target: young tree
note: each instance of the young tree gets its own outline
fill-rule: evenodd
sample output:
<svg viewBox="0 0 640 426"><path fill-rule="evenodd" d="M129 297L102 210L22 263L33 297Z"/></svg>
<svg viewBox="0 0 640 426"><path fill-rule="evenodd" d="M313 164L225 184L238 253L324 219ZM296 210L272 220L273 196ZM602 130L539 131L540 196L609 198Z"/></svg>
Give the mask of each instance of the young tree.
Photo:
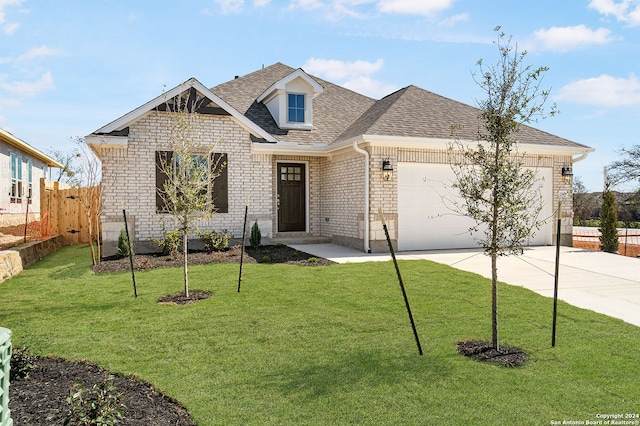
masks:
<svg viewBox="0 0 640 426"><path fill-rule="evenodd" d="M605 187L602 196L602 208L600 214L600 239L602 250L609 253L617 253L619 245L617 225L617 216L615 196L610 189L610 181L605 177Z"/></svg>
<svg viewBox="0 0 640 426"><path fill-rule="evenodd" d="M640 145L635 145L630 148L624 148L619 151L620 159L614 162L607 168L608 176L611 185L615 185L635 182L640 185Z"/></svg>
<svg viewBox="0 0 640 426"><path fill-rule="evenodd" d="M102 170L100 161L89 148L83 138L77 137L73 139L77 147L72 151L76 153L75 163L76 171L73 175L79 178L78 182L78 186L83 185L81 194L78 198L87 218L87 225L93 265L99 264L101 257L101 250L100 221L103 199L101 195L105 185L102 181Z"/></svg>
<svg viewBox="0 0 640 426"><path fill-rule="evenodd" d="M205 99L199 98L195 90L190 90L185 97L179 95L165 102L171 152L166 152L158 157L158 166L165 180L159 195L162 199L165 206L165 212L171 215L182 237L184 290L184 296L189 299L188 254L188 246L189 234L196 230L196 221L211 217L215 212L215 206L210 197L215 178L219 175L224 164L220 164L220 157L213 155L214 145L202 140L203 119L197 111Z"/></svg>
<svg viewBox="0 0 640 426"><path fill-rule="evenodd" d="M524 167L525 157L518 153L516 135L522 123L529 123L556 113L555 104L547 114L543 108L550 91L540 89L546 67L534 68L522 64L527 51L521 52L511 46L510 40L496 27L499 36L496 43L499 53L499 60L495 66L485 67L481 59L477 63L479 71L474 74L474 79L487 97L478 102L481 126L477 135L477 143L469 144L459 140L450 145L451 164L456 177L453 186L463 201L455 204L454 210L473 219L476 225L469 230L491 259L492 283L492 347L499 350L498 336L497 271L497 258L504 255L521 254L525 243L531 238L542 223L538 216L542 206L541 186L534 170Z"/></svg>
<svg viewBox="0 0 640 426"><path fill-rule="evenodd" d="M78 158L80 155L77 148L67 151L51 148L48 151L49 155L65 167L61 169L57 169L56 176L51 177L57 182L61 182L71 186L79 187L81 184L81 171L78 165Z"/></svg>

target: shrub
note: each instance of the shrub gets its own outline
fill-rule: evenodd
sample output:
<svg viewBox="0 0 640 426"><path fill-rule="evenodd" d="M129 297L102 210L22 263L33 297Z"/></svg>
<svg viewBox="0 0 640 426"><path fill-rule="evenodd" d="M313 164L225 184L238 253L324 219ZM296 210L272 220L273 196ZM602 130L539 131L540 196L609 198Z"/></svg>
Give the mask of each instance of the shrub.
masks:
<svg viewBox="0 0 640 426"><path fill-rule="evenodd" d="M229 235L228 231L225 229L219 233L215 231L202 231L198 230L197 232L200 239L203 242L205 250L208 252L220 251L225 250L229 247L229 240L233 236Z"/></svg>
<svg viewBox="0 0 640 426"><path fill-rule="evenodd" d="M10 381L28 378L31 371L35 365L36 357L24 348L13 348L10 363Z"/></svg>
<svg viewBox="0 0 640 426"><path fill-rule="evenodd" d="M251 229L250 238L250 244L253 249L256 250L260 247L261 243L261 233L258 225L256 220Z"/></svg>
<svg viewBox="0 0 640 426"><path fill-rule="evenodd" d="M113 375L108 375L103 382L96 383L91 390L86 391L83 383L79 382L74 384L71 388L69 397L67 397L67 402L72 406L68 412L64 425L97 425L101 426L114 425L123 417L122 411L125 407L122 401L122 393L117 392L116 388L113 384L114 379Z"/></svg>
<svg viewBox="0 0 640 426"><path fill-rule="evenodd" d="M120 232L117 245L116 253L118 256L125 257L134 254L132 245L129 240L125 229L123 228Z"/></svg>
<svg viewBox="0 0 640 426"><path fill-rule="evenodd" d="M308 257L308 262L312 263L316 263L318 261L317 257L310 257L309 259Z"/></svg>
<svg viewBox="0 0 640 426"><path fill-rule="evenodd" d="M612 253L616 253L619 247L618 232L616 227L617 221L616 201L612 192L610 191L608 183L605 184L605 189L602 195L603 201L600 217L600 227L599 229L601 233L600 239L602 251Z"/></svg>
<svg viewBox="0 0 640 426"><path fill-rule="evenodd" d="M160 239L155 239L154 241L161 249L163 254L173 254L177 253L182 245L182 236L180 230L173 230L171 231L166 231L164 238Z"/></svg>

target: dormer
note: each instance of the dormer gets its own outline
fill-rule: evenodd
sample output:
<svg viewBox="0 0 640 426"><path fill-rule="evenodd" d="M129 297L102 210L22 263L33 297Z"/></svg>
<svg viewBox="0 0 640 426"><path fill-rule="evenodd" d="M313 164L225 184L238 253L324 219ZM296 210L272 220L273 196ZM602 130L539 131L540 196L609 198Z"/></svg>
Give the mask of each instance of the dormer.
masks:
<svg viewBox="0 0 640 426"><path fill-rule="evenodd" d="M318 95L323 92L323 87L301 69L298 69L275 83L260 95L257 100L265 105L278 125L282 129L288 129L311 130L313 127L313 99Z"/></svg>

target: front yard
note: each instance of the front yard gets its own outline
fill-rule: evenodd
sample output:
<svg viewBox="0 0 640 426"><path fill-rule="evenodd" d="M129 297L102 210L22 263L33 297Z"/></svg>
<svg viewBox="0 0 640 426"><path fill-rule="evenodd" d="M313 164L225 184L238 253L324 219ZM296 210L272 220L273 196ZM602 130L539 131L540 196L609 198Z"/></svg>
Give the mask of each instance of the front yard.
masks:
<svg viewBox="0 0 640 426"><path fill-rule="evenodd" d="M245 264L241 292L237 292L238 264L228 263L190 266L190 287L214 293L209 299L181 307L157 304L159 297L182 290L182 269L166 268L136 273L139 299L133 297L130 273L93 274L87 247L66 247L0 285L0 326L12 329L14 347L25 346L37 355L53 354L74 360L86 359L108 370L137 375L184 404L199 425L232 424L388 424L548 424L552 422L598 420L598 414L639 413L640 329L618 320L559 303L557 348L550 348L552 301L520 287L500 286L501 342L526 349L530 360L521 368L506 368L473 361L456 353L456 343L467 338L490 339L490 282L481 277L427 261L401 261L401 269L425 354L418 353L391 262L308 267L283 264Z"/></svg>

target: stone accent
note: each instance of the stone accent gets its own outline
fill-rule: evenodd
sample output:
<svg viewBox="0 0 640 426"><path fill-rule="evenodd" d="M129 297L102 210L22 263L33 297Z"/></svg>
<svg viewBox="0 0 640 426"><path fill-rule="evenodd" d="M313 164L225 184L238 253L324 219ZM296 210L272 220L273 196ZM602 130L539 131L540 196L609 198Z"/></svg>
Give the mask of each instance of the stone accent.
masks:
<svg viewBox="0 0 640 426"><path fill-rule="evenodd" d="M9 250L0 251L0 282L18 274L25 268L35 262L40 260L49 254L59 249L63 246L63 239L60 235L40 241L35 241L24 244Z"/></svg>

